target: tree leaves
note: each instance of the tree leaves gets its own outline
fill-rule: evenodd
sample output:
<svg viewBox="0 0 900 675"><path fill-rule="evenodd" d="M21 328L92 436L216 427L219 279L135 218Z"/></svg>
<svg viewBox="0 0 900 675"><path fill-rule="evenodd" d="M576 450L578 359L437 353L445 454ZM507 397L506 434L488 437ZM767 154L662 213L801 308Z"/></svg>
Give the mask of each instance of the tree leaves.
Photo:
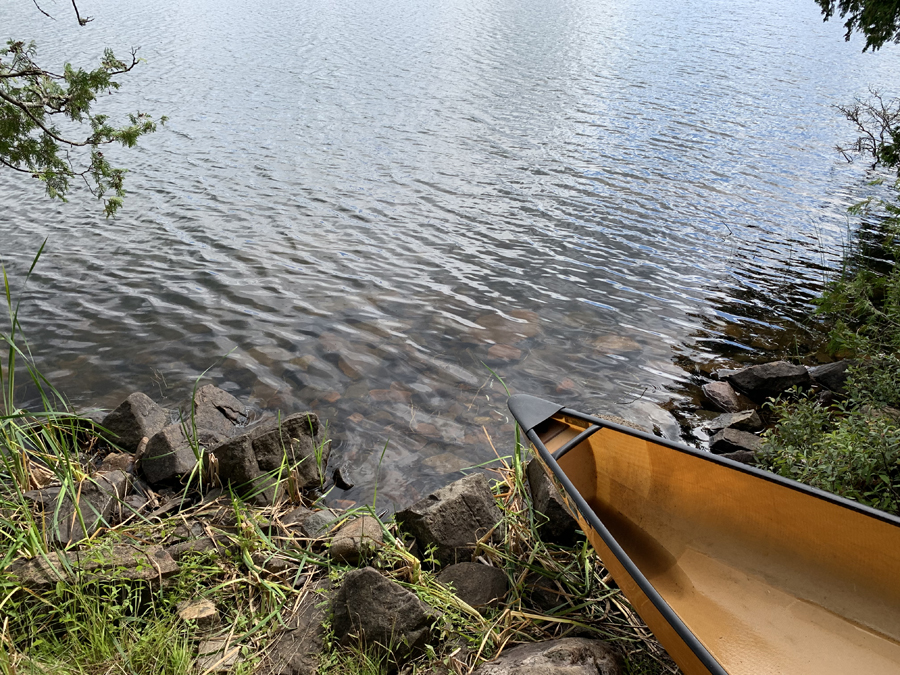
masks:
<svg viewBox="0 0 900 675"><path fill-rule="evenodd" d="M0 50L0 164L43 181L48 195L65 201L73 179L81 178L89 190L102 201L107 217L113 215L123 203L125 169L113 167L100 149L102 145L115 144L133 148L141 136L156 131L158 122L142 112L130 114L128 123L118 126L110 123L108 116L93 111L99 96L117 90L120 84L117 78L131 71L140 61L133 50L129 61L119 60L108 48L94 71L65 64L62 74L50 72L36 62L37 51L34 43L10 40ZM76 137L64 135L58 125L65 120L89 128L87 135Z"/></svg>

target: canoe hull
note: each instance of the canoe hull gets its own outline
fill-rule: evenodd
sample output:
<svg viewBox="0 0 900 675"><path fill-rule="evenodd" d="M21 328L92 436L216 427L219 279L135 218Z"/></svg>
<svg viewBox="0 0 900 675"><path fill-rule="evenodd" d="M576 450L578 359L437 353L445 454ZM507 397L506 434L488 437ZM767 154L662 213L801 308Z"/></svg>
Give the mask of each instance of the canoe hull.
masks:
<svg viewBox="0 0 900 675"><path fill-rule="evenodd" d="M734 462L558 407L556 412L542 421L528 420L527 432L545 465L564 486L568 501L603 562L635 608L683 671L691 675L761 673L900 673L900 561L900 520ZM551 454L593 425L601 428L556 460Z"/></svg>

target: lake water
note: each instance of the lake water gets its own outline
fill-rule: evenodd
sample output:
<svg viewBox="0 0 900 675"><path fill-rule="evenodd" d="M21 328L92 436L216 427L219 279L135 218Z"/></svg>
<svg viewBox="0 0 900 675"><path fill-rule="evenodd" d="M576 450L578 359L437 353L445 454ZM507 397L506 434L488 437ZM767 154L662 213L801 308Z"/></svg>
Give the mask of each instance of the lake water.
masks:
<svg viewBox="0 0 900 675"><path fill-rule="evenodd" d="M502 390L488 366L512 388L597 412L614 414L677 438L679 426L659 405L676 396L689 376L679 364L766 349L798 321L848 237L845 208L864 193L864 167L847 164L832 148L850 132L832 106L900 81L897 48L862 55L860 41L844 43L840 23L824 23L813 0L445 0L155 1L128 4L99 0L79 7L96 20L79 29L66 3L42 4L57 20L43 18L28 1L0 5L0 37L35 38L48 62L92 63L107 44L122 56L134 45L145 60L108 104L113 113L139 109L171 120L136 151L111 153L130 169L127 204L115 220L104 220L96 203L77 192L68 204L48 201L36 181L0 172L0 255L18 285L44 237L49 247L22 297L22 320L44 373L78 406L113 406L134 389L175 406L201 373L259 409L313 410L328 421L336 462L349 462L358 486L331 499L370 500L378 473L379 504L401 506L455 477L459 469L488 460L511 449L513 433Z"/></svg>

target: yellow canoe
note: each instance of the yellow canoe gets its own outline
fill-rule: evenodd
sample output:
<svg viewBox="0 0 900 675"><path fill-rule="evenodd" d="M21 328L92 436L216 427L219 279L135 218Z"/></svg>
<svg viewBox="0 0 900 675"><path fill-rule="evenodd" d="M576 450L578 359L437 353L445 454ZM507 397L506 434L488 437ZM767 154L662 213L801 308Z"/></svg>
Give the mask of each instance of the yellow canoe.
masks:
<svg viewBox="0 0 900 675"><path fill-rule="evenodd" d="M508 408L534 446L545 467L560 481L569 505L608 570L657 638L686 675L883 675L900 673L900 520L896 517L739 463L627 428L528 395L511 396Z"/></svg>

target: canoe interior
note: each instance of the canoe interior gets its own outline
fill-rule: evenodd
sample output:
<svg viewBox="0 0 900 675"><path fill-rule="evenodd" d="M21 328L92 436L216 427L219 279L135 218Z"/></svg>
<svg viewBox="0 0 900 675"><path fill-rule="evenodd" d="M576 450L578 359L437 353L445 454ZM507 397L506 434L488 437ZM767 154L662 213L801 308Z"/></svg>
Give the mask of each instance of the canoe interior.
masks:
<svg viewBox="0 0 900 675"><path fill-rule="evenodd" d="M562 457L559 466L610 533L668 605L729 675L900 673L900 529L896 520L882 519L696 453L681 451L605 427ZM579 519L604 562L635 607L686 674L715 672L704 666L649 600L583 516ZM586 427L585 421L561 415L534 429L551 453Z"/></svg>

